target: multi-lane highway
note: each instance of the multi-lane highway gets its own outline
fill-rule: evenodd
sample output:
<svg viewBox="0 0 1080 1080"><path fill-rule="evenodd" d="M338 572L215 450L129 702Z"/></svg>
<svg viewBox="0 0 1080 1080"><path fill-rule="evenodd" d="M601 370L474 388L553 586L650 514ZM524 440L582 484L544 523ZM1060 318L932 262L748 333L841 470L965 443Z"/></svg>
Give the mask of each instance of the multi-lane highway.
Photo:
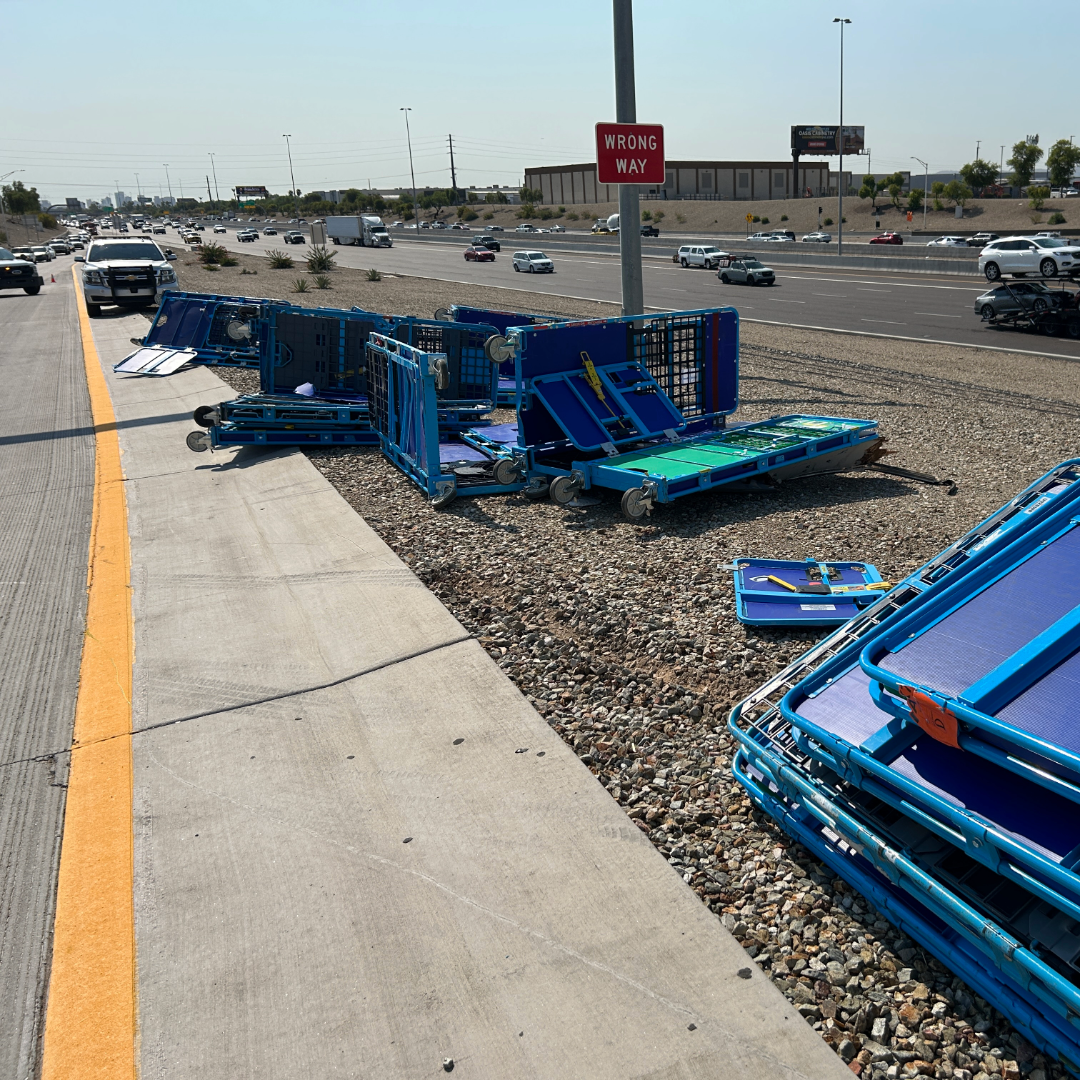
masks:
<svg viewBox="0 0 1080 1080"><path fill-rule="evenodd" d="M653 310L693 309L723 304L735 305L746 320L902 338L998 348L1080 360L1080 342L993 328L982 323L974 310L975 299L989 287L973 276L914 274L893 270L830 269L826 252L816 267L777 266L777 284L769 289L722 285L715 272L681 268L670 260L671 244L666 254L648 255L643 259L646 305ZM499 237L504 248L493 263L468 263L463 256L467 237L412 238L397 235L393 249L334 246L339 265L397 273L614 302L620 300L620 277L617 253L610 244L594 245L584 238L536 236L529 238L507 233ZM280 236L261 236L253 243L238 243L232 225L227 234L203 235L235 251L261 255L274 248L287 251L299 261L310 248L285 246ZM512 251L545 249L555 261L556 274L536 276L512 271ZM179 246L171 234L167 239L172 248Z"/></svg>

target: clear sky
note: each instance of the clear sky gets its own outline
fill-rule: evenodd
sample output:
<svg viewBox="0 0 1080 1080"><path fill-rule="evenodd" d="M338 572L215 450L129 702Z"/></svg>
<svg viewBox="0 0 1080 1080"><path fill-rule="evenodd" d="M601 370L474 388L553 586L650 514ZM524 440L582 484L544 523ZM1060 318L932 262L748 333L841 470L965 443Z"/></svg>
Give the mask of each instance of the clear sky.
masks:
<svg viewBox="0 0 1080 1080"><path fill-rule="evenodd" d="M6 104L0 108L0 175L10 172L54 201L126 191L166 195L166 162L174 195L204 193L213 151L221 194L236 184L263 184L278 192L291 187L283 133L291 134L296 183L301 190L410 184L403 105L409 107L417 185L450 185L447 135L453 133L459 185L520 184L525 166L593 161L593 124L614 118L611 4L605 0L371 2L367 0L176 0L165 2L0 0ZM974 158L978 139L985 159L999 161L1000 146L1037 133L1043 146L1080 132L1071 86L1080 13L1076 0L1036 9L1012 0L907 0L903 5L809 0L636 0L635 12L638 118L665 124L668 158L787 159L790 125L838 121L839 34L833 16L852 18L845 32L844 123L864 125L874 171L920 169L910 155L927 159L932 171L951 170Z"/></svg>

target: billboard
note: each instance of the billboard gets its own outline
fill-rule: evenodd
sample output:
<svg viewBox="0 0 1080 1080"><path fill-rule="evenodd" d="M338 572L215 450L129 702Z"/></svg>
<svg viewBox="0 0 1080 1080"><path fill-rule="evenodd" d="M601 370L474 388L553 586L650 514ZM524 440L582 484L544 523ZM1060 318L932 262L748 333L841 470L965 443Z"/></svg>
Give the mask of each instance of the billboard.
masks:
<svg viewBox="0 0 1080 1080"><path fill-rule="evenodd" d="M791 149L801 154L836 155L841 152L838 137L839 127L835 125L800 125L791 127ZM845 156L861 153L865 147L865 127L843 125L844 139L843 152Z"/></svg>
<svg viewBox="0 0 1080 1080"><path fill-rule="evenodd" d="M237 186L235 191L238 198L243 197L266 198L270 196L265 186Z"/></svg>
<svg viewBox="0 0 1080 1080"><path fill-rule="evenodd" d="M602 123L595 124L597 159L597 182L601 184L648 184L663 185L665 181L665 168L663 126L656 124L622 123Z"/></svg>

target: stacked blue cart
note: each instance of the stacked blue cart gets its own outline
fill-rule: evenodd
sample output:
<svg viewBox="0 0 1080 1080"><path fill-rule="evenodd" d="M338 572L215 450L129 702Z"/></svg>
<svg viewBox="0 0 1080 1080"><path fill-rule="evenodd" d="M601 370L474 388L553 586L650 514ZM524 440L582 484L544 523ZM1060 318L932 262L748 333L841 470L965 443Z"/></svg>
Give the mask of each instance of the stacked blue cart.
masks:
<svg viewBox="0 0 1080 1080"><path fill-rule="evenodd" d="M1080 1076L1080 724L1077 713L1080 668L1080 459L1060 465L732 710L729 726L739 743L734 775L757 803L890 918L1003 1012L1028 1039Z"/></svg>

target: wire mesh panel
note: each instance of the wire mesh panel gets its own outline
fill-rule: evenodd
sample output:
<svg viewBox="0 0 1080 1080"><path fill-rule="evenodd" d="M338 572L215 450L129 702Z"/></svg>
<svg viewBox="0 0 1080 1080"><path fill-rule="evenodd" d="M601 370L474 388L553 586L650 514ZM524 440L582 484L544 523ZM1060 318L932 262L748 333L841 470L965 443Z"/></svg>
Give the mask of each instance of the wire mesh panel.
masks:
<svg viewBox="0 0 1080 1080"><path fill-rule="evenodd" d="M631 358L639 361L659 384L684 417L691 418L705 413L703 330L700 316L680 317L674 316L653 321L640 329L631 329Z"/></svg>
<svg viewBox="0 0 1080 1080"><path fill-rule="evenodd" d="M409 320L398 325L394 332L395 337L426 353L446 355L449 374L449 385L436 391L440 404L493 402L497 391L498 371L484 353L484 342L497 331L490 326L457 325L435 321Z"/></svg>

